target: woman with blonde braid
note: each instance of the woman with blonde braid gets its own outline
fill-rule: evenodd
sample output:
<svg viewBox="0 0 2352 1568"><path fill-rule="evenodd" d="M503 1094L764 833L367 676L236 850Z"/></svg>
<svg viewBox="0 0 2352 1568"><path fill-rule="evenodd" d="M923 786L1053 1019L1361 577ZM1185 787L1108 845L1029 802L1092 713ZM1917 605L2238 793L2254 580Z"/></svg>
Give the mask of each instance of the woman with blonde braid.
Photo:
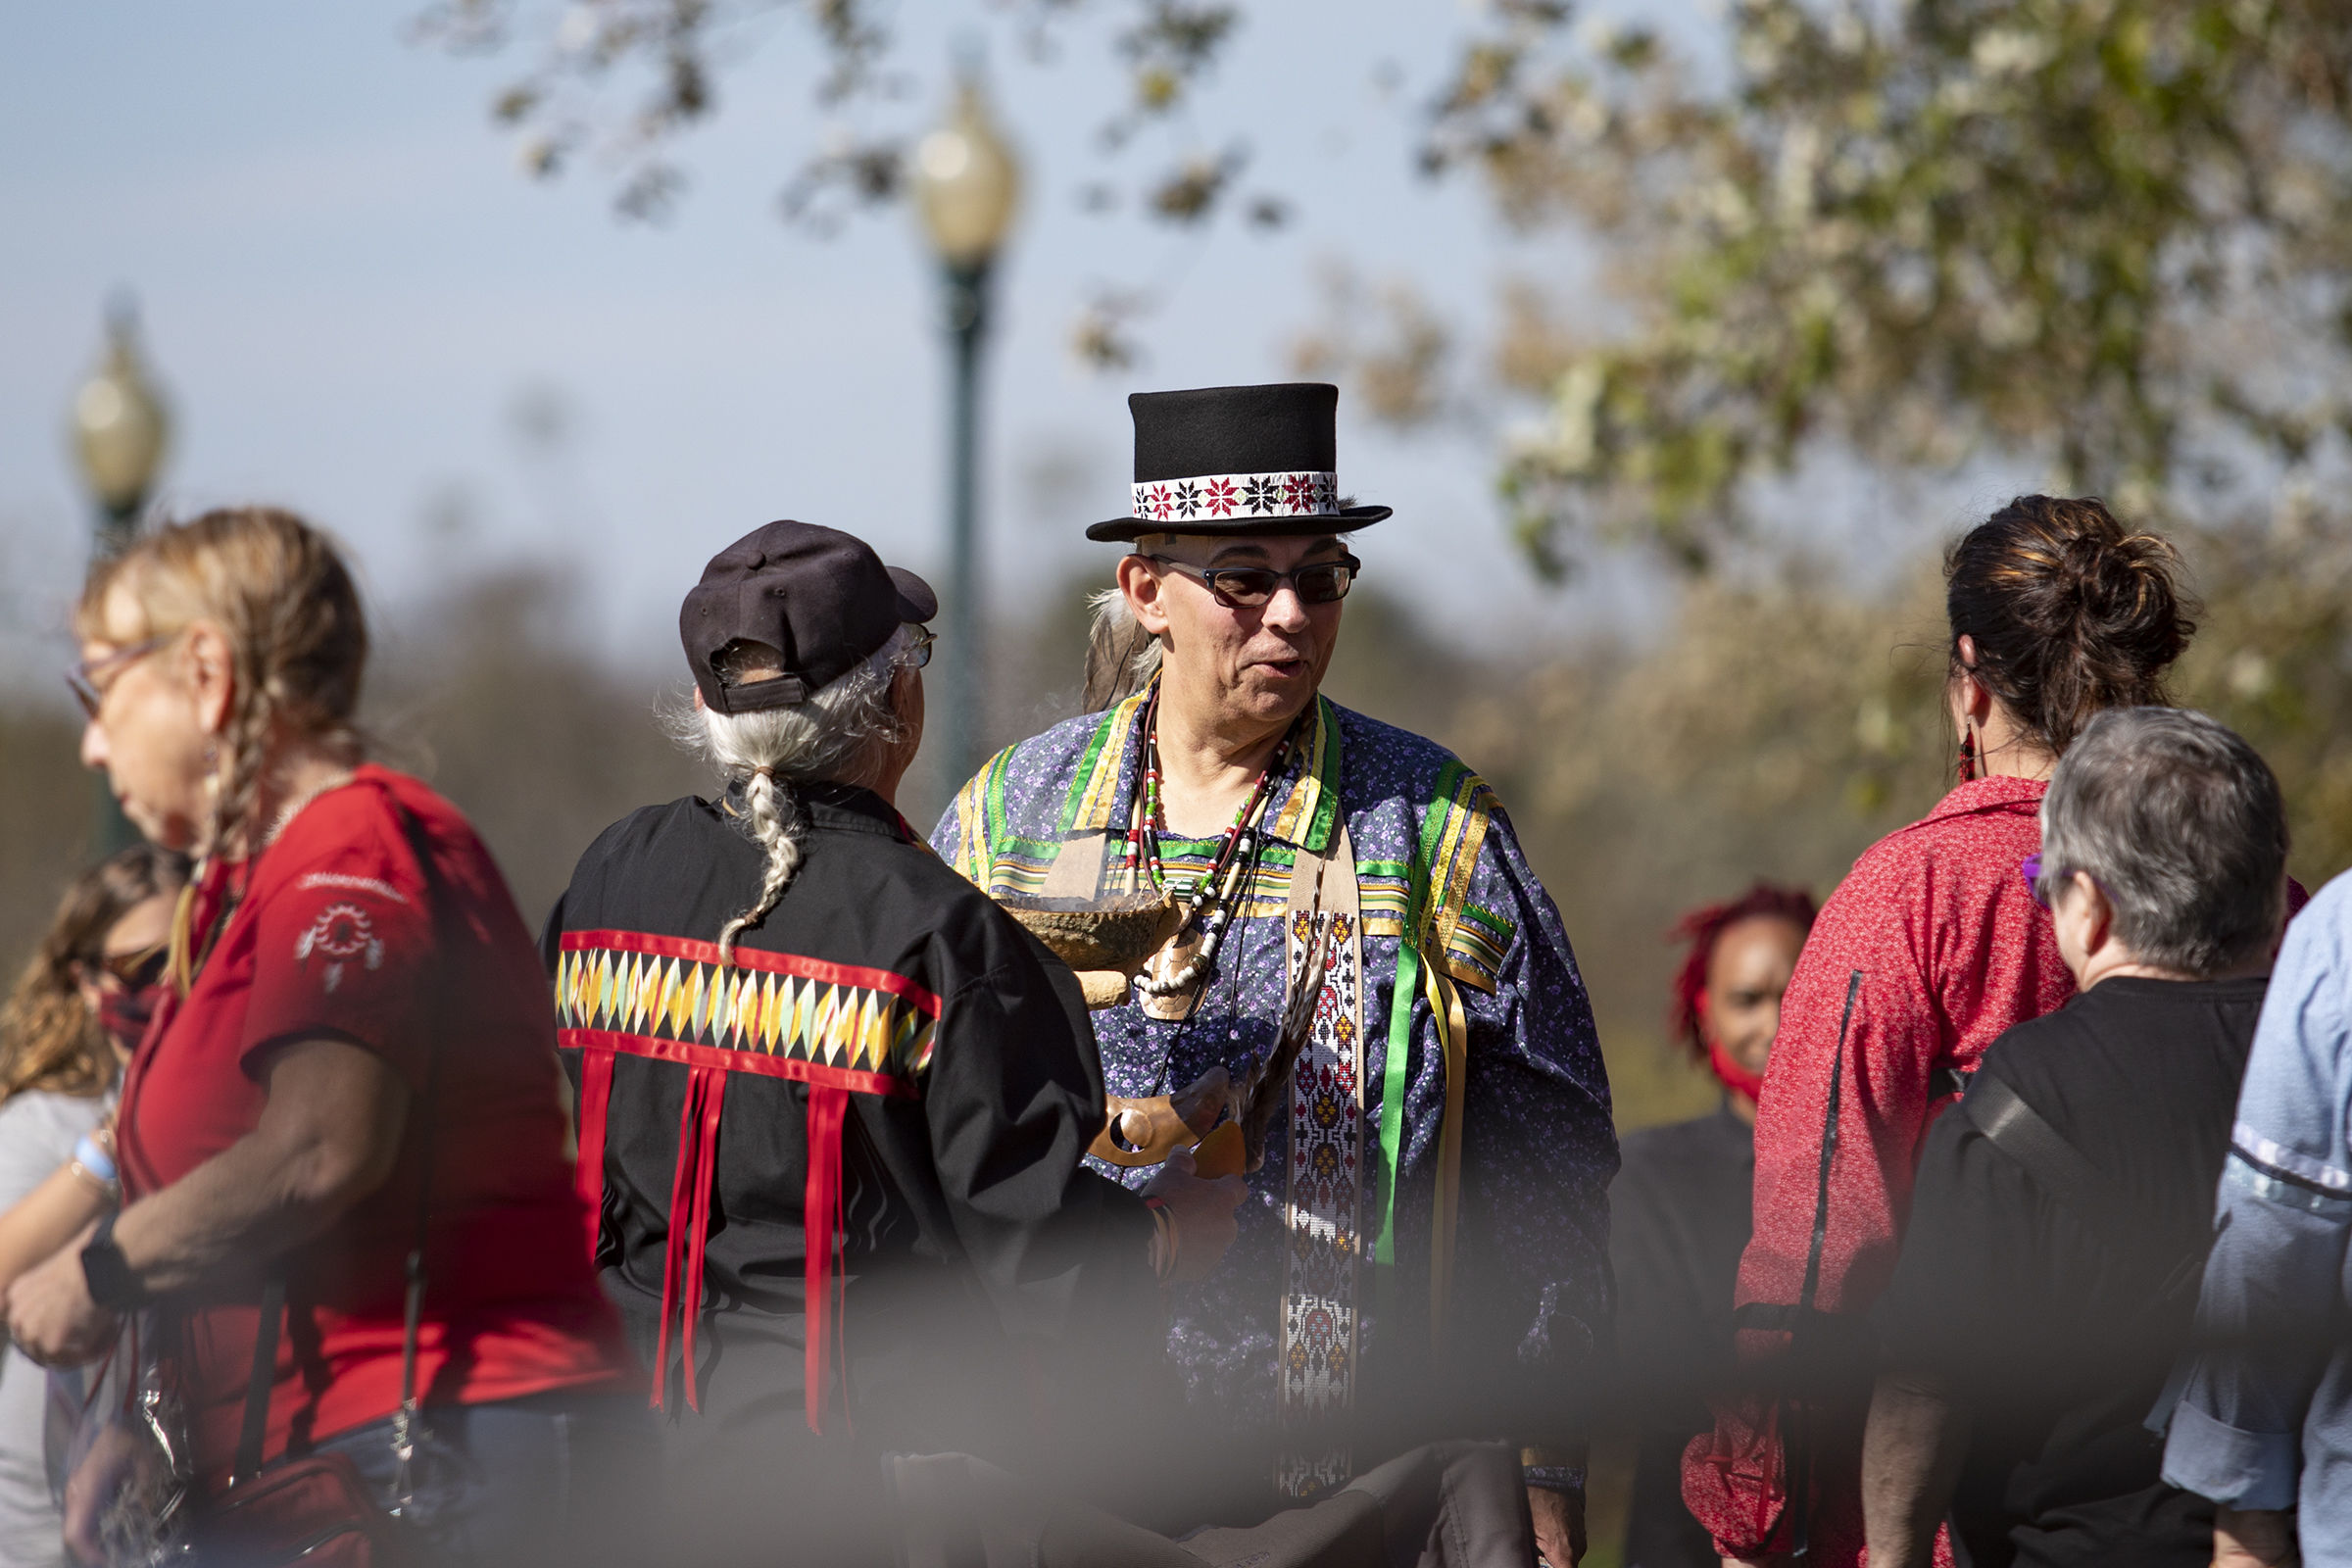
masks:
<svg viewBox="0 0 2352 1568"><path fill-rule="evenodd" d="M169 993L124 1075L117 1135L124 1207L9 1287L8 1330L25 1351L54 1364L84 1364L112 1345L122 1315L150 1307L199 1487L217 1500L224 1483L292 1456L320 1454L443 1565L581 1559L554 1527L612 1487L641 1434L614 1392L634 1379L617 1324L577 1254L549 1004L528 937L496 866L462 815L420 782L367 761L354 724L368 633L350 574L326 538L285 512L241 508L161 529L93 570L75 615L90 717L81 749L151 841L195 853L198 870L173 923ZM142 1458L128 1423L96 1446L67 1492L67 1542L83 1560L102 1560L99 1524Z"/></svg>

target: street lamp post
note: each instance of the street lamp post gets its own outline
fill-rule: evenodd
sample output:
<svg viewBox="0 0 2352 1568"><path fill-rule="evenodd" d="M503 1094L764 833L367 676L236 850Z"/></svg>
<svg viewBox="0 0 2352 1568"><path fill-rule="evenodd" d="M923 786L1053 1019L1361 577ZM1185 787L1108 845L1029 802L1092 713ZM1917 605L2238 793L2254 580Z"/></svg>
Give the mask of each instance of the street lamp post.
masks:
<svg viewBox="0 0 2352 1568"><path fill-rule="evenodd" d="M76 392L71 413L74 452L94 504L92 560L101 561L118 554L132 537L169 440L169 415L139 354L136 310L127 296L118 296L107 311L107 345L98 369ZM97 781L94 840L98 855L109 855L132 843L136 837L103 776Z"/></svg>
<svg viewBox="0 0 2352 1568"><path fill-rule="evenodd" d="M952 786L972 774L982 760L977 746L985 675L977 557L979 372L994 264L1018 203L1020 174L1013 155L993 122L975 74L964 73L947 122L924 137L915 151L912 189L916 210L944 272L946 316L953 351L950 420L949 562L944 629L948 640L941 706L943 752Z"/></svg>

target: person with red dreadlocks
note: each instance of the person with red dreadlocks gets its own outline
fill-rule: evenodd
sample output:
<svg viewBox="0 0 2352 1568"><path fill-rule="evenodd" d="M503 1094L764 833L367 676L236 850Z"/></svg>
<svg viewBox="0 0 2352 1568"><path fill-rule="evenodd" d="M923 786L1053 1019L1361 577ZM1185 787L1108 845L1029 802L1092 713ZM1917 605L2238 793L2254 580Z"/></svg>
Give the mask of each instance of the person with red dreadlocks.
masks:
<svg viewBox="0 0 2352 1568"><path fill-rule="evenodd" d="M1649 1416L1642 1430L1624 1555L1628 1568L1713 1568L1718 1559L1707 1531L1689 1513L1679 1492L1682 1448L1709 1420L1702 1397L1714 1379L1729 1368L1732 1295L1740 1257L1749 1238L1755 1114L1787 987L1817 911L1810 894L1758 881L1740 898L1691 909L1669 934L1689 947L1674 983L1669 1024L1676 1039L1723 1087L1719 1108L1690 1120L1633 1133L1623 1140L1623 1165L1611 1189L1611 1259L1619 1290L1619 1353Z"/></svg>

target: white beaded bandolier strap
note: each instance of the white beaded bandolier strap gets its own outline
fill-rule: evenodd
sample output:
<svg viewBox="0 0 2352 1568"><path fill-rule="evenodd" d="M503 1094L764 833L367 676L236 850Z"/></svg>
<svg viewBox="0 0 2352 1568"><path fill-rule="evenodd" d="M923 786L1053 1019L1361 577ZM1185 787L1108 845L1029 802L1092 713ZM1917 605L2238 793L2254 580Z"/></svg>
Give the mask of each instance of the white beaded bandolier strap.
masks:
<svg viewBox="0 0 2352 1568"><path fill-rule="evenodd" d="M1174 521L1200 517L1243 518L1261 516L1339 515L1337 474L1330 471L1300 470L1297 471L1204 475L1133 484L1133 515L1155 521Z"/></svg>

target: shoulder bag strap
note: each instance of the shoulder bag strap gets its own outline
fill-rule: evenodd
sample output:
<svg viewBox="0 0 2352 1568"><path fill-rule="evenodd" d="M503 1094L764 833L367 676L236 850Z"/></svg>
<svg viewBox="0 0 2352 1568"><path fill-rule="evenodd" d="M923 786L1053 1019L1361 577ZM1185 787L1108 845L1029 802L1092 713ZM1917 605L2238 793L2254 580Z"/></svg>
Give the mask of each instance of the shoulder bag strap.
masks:
<svg viewBox="0 0 2352 1568"><path fill-rule="evenodd" d="M286 1272L282 1266L272 1270L265 1283L239 1440L232 1466L230 1481L232 1488L250 1479L260 1471L267 1435L270 1397L274 1380L274 1365L286 1292Z"/></svg>
<svg viewBox="0 0 2352 1568"><path fill-rule="evenodd" d="M2139 1223L2127 1195L2045 1119L2005 1080L1980 1071L1960 1106L1972 1124L1999 1151L2019 1165L2057 1201L2093 1226L2093 1236L2112 1249ZM2203 1265L2218 1233L2209 1232L2176 1258L2153 1294L2144 1300L2131 1321L2133 1325L2199 1284Z"/></svg>
<svg viewBox="0 0 2352 1568"><path fill-rule="evenodd" d="M422 1305L427 1282L426 1257L438 1125L438 1101L443 1059L444 1008L437 1004L427 1012L427 1063L424 1089L419 1107L419 1163L414 1234L407 1259L402 1352L401 1401L394 1418L393 1445L396 1466L390 1513L402 1516L412 1502L412 1464L420 1428L416 1366ZM425 889L437 955L460 951L450 940L448 900L429 846L415 815L402 808L402 820ZM451 988L438 988L436 998L446 998Z"/></svg>
<svg viewBox="0 0 2352 1568"><path fill-rule="evenodd" d="M2003 1078L1980 1072L1960 1105L1972 1125L2059 1202L2103 1232L2127 1220L2129 1209L2107 1175L2072 1145Z"/></svg>

